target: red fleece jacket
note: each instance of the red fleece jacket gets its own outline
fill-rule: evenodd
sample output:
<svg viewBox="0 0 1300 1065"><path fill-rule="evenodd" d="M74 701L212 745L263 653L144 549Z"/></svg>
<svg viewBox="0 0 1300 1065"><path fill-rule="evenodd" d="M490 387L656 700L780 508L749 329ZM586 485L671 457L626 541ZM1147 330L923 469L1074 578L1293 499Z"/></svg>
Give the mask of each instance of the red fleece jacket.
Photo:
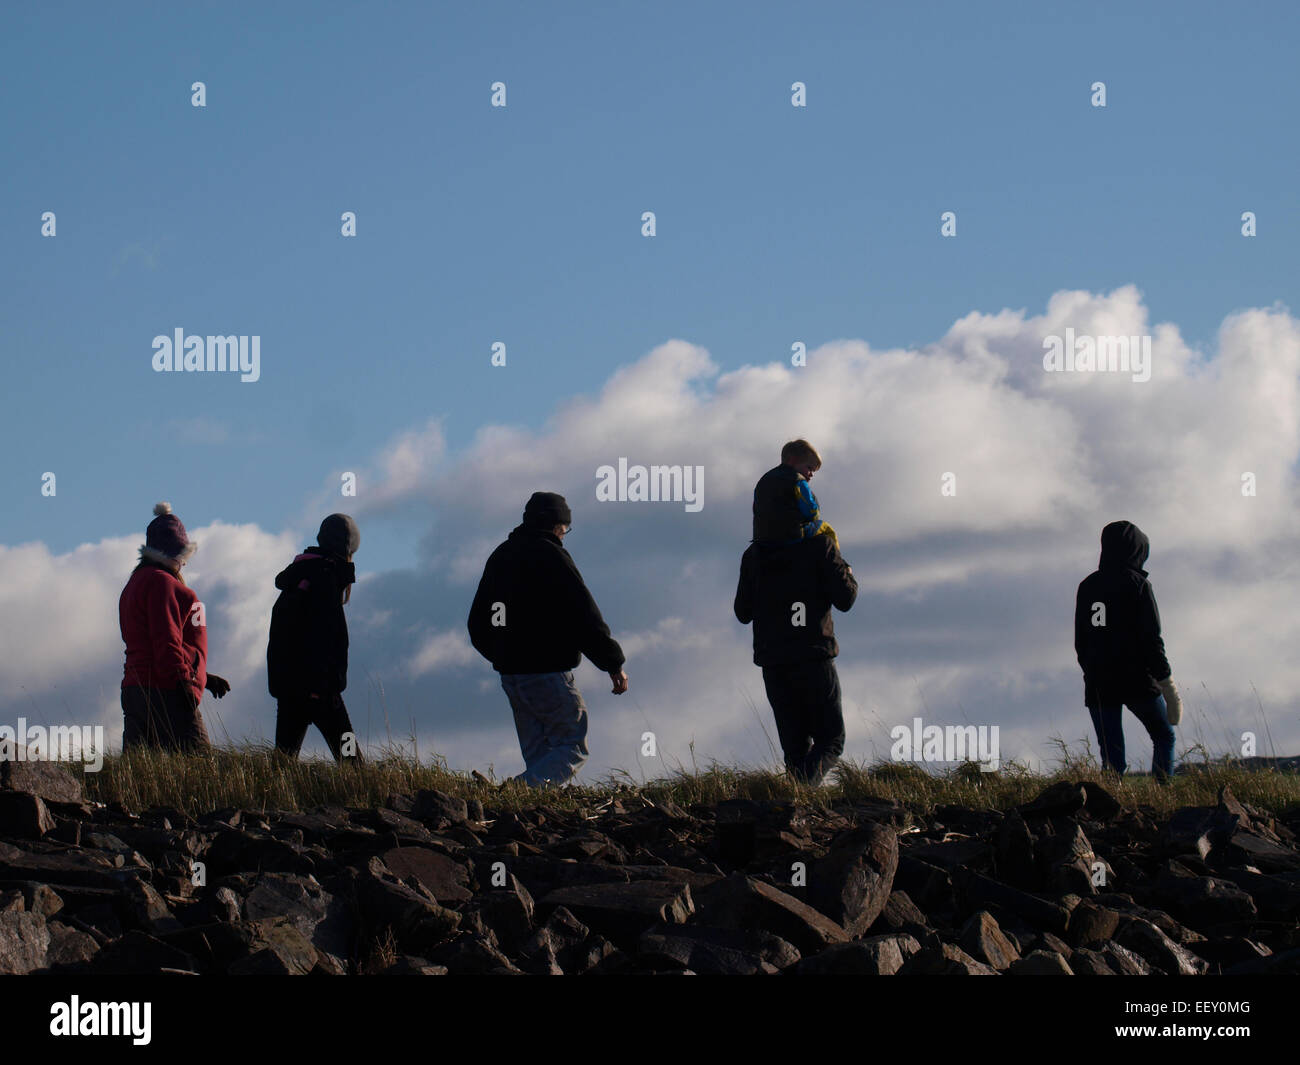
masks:
<svg viewBox="0 0 1300 1065"><path fill-rule="evenodd" d="M201 699L206 682L207 628L194 623L193 610L199 601L197 595L171 572L159 566L146 564L138 567L127 582L118 603L121 634L126 645L123 687L138 686L172 690L187 682L194 691L196 700Z"/></svg>

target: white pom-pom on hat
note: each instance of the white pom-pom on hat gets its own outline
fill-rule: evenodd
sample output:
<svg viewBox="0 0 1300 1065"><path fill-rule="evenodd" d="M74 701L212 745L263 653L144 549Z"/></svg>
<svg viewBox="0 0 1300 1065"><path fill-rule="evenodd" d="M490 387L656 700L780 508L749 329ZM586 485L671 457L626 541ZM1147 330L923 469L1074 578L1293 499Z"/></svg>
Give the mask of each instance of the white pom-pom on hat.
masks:
<svg viewBox="0 0 1300 1065"><path fill-rule="evenodd" d="M170 503L166 501L162 501L155 504L153 512L157 517L172 513L172 508Z"/></svg>

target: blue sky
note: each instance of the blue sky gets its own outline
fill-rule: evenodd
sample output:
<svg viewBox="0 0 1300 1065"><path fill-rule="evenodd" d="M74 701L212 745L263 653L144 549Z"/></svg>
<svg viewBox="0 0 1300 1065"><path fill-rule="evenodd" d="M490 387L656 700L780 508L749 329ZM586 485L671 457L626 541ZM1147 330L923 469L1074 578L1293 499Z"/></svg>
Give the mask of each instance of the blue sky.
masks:
<svg viewBox="0 0 1300 1065"><path fill-rule="evenodd" d="M542 445L538 489L591 480L591 463L545 427L674 338L707 351L718 374L789 360L790 344L864 340L873 350L929 348L970 313L1043 315L1056 292L1110 293L1133 284L1152 323L1175 322L1184 346L1212 360L1229 314L1295 304L1300 105L1293 55L1300 14L1292 4L797 4L131 4L47 3L0 14L0 335L6 368L0 545L38 542L57 556L113 537L140 536L155 499L168 498L189 527L245 523L304 544L337 498L339 470L378 471L397 438L438 423L437 491L400 490L375 506L366 479L353 508L366 514L358 569L373 576L430 567L447 537L504 535L520 505L473 455L484 426L509 425ZM175 330L261 336L261 380L151 371L152 338ZM741 472L750 482L769 465L778 439ZM957 238L939 237L940 212L957 212ZM508 107L489 107L490 84L506 82ZM357 212L358 237L340 236L340 213ZM1089 106L1091 83L1105 81L1108 107ZM1258 214L1258 237L1240 236L1244 210ZM790 106L793 81L806 82L808 107ZM489 365L492 342L507 344L507 367ZM40 236L43 211L57 213L57 237ZM42 472L58 474L58 496L41 496ZM191 82L206 83L207 107L191 107ZM640 235L644 210L657 213L657 236ZM742 506L728 551L748 538ZM603 462L628 452L615 433Z"/></svg>

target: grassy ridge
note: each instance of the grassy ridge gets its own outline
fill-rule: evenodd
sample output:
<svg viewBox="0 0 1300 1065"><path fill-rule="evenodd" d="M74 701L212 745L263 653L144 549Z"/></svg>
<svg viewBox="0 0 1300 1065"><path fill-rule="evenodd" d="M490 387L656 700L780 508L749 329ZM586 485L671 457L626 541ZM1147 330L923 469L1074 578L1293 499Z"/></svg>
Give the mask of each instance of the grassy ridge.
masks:
<svg viewBox="0 0 1300 1065"><path fill-rule="evenodd" d="M1063 759L1059 770L1044 775L1009 762L996 772L983 773L971 762L939 776L907 763L856 764L845 759L824 788L812 789L798 785L775 768L722 766L674 770L670 775L642 783L617 773L599 782L544 792L511 783L502 790L447 768L439 759L427 764L395 748L376 756L364 765L341 767L324 760L283 761L270 747L219 747L206 754L181 755L143 750L106 758L101 772L84 776L88 798L105 803L119 802L133 813L156 807L173 807L193 816L227 807L255 810L306 810L318 806L375 807L392 794L435 788L466 799L476 798L500 810L544 805L563 810L584 809L630 793L687 806L737 798L793 800L810 805L828 805L837 800L894 799L920 814L946 804L1003 810L1030 800L1049 784L1062 779L1093 780L1105 787L1126 807L1149 806L1159 816L1183 805L1213 805L1225 783L1241 801L1278 813L1300 806L1300 775L1291 772L1249 771L1230 763L1208 764L1178 775L1166 787L1145 776L1129 776L1120 782L1088 760Z"/></svg>

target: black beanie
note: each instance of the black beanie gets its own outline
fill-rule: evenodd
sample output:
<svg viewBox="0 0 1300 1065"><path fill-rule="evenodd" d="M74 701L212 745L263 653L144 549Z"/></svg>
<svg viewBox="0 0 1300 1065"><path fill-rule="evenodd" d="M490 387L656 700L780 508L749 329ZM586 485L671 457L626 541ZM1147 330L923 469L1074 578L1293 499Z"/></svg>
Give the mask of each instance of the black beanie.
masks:
<svg viewBox="0 0 1300 1065"><path fill-rule="evenodd" d="M352 555L358 550L360 543L360 535L356 523L349 515L336 513L328 516L322 521L317 538L318 545L327 552L345 558Z"/></svg>
<svg viewBox="0 0 1300 1065"><path fill-rule="evenodd" d="M563 496L549 492L536 492L528 499L523 516L524 524L529 527L550 529L557 524L570 525L572 520L571 511Z"/></svg>

